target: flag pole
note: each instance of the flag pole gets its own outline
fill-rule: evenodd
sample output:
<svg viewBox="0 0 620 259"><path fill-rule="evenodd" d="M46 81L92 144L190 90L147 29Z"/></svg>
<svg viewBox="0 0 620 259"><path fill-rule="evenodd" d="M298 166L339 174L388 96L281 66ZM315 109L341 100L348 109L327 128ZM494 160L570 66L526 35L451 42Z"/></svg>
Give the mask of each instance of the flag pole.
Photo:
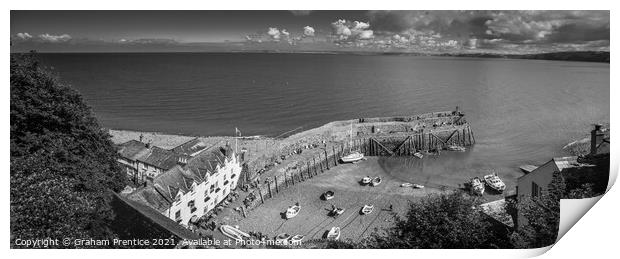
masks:
<svg viewBox="0 0 620 259"><path fill-rule="evenodd" d="M238 154L237 146L238 134L238 130L239 129L235 128L235 135L234 133L235 139L235 152L237 156Z"/></svg>

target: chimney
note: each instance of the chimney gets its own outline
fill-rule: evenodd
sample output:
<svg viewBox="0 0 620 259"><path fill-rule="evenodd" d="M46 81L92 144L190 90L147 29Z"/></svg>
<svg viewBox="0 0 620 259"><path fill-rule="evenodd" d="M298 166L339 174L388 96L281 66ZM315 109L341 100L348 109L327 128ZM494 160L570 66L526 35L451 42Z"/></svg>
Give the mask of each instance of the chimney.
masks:
<svg viewBox="0 0 620 259"><path fill-rule="evenodd" d="M140 134L139 139L140 142L143 142L143 134Z"/></svg>
<svg viewBox="0 0 620 259"><path fill-rule="evenodd" d="M178 159L177 163L182 166L186 165L187 163L187 158L183 156L179 156L181 157L178 157Z"/></svg>
<svg viewBox="0 0 620 259"><path fill-rule="evenodd" d="M598 146L602 143L604 136L604 134L601 129L602 125L598 124L594 124L594 128L591 132L591 143L590 154L594 156L597 152Z"/></svg>

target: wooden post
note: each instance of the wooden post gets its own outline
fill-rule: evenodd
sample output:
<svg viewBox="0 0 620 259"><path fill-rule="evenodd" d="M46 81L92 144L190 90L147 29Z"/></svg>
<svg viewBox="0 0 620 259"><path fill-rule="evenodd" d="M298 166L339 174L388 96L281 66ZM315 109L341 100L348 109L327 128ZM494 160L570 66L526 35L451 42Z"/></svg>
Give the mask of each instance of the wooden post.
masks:
<svg viewBox="0 0 620 259"><path fill-rule="evenodd" d="M311 169L309 161L307 161L307 173L310 179L311 177L312 179Z"/></svg>
<svg viewBox="0 0 620 259"><path fill-rule="evenodd" d="M336 151L334 146L332 146L333 151L334 165L335 166L337 166L337 164Z"/></svg>
<svg viewBox="0 0 620 259"><path fill-rule="evenodd" d="M271 182L268 181L267 183L268 187L268 191L270 199L271 198L273 198L271 187L271 183L270 185Z"/></svg>
<svg viewBox="0 0 620 259"><path fill-rule="evenodd" d="M316 166L316 160L314 156L313 159L313 164L314 172L315 176L319 174L318 173Z"/></svg>
<svg viewBox="0 0 620 259"><path fill-rule="evenodd" d="M325 159L326 162L325 162L327 170L331 169L329 167L328 156L327 151L328 150L324 149Z"/></svg>
<svg viewBox="0 0 620 259"><path fill-rule="evenodd" d="M275 180L275 183L276 193L279 193L278 181L277 176L274 176Z"/></svg>
<svg viewBox="0 0 620 259"><path fill-rule="evenodd" d="M247 218L247 216L244 206L241 206L241 208L242 214L244 218Z"/></svg>
<svg viewBox="0 0 620 259"><path fill-rule="evenodd" d="M300 180L303 181L305 180L302 173L301 168L301 167L298 168Z"/></svg>
<svg viewBox="0 0 620 259"><path fill-rule="evenodd" d="M285 183L285 187L288 188L288 182L287 175L287 171L285 171L284 174Z"/></svg>
<svg viewBox="0 0 620 259"><path fill-rule="evenodd" d="M260 185L257 186L259 192L260 200L261 198L261 203L264 203L264 199L262 193L262 188L261 190Z"/></svg>

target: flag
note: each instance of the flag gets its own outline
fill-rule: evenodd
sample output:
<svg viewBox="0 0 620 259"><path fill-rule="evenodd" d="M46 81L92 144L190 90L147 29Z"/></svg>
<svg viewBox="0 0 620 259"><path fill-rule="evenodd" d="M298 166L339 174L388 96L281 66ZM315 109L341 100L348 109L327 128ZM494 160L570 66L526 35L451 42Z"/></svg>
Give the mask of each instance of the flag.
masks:
<svg viewBox="0 0 620 259"><path fill-rule="evenodd" d="M235 135L239 137L241 136L241 131L237 128L235 128Z"/></svg>

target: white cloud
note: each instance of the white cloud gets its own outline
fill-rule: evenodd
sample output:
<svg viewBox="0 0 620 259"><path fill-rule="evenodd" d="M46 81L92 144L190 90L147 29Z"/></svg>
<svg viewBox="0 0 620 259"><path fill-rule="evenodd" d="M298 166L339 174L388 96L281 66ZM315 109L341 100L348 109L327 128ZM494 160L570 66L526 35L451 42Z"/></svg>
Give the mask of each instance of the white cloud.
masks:
<svg viewBox="0 0 620 259"><path fill-rule="evenodd" d="M71 40L72 38L71 36L67 34L57 35L53 35L45 33L46 34L41 34L37 37L40 37L38 38L44 41L54 43L61 42L65 42Z"/></svg>
<svg viewBox="0 0 620 259"><path fill-rule="evenodd" d="M27 40L32 38L33 36L26 32L22 33L17 33L16 36L21 39L23 40Z"/></svg>
<svg viewBox="0 0 620 259"><path fill-rule="evenodd" d="M268 30L267 34L275 41L279 41L281 36L281 33L279 29L278 28L270 27Z"/></svg>
<svg viewBox="0 0 620 259"><path fill-rule="evenodd" d="M314 28L309 26L305 26L304 28L304 32L303 33L305 37L314 37L315 35L315 30Z"/></svg>
<svg viewBox="0 0 620 259"><path fill-rule="evenodd" d="M363 30L358 34L358 38L361 39L370 39L374 38L373 31L371 30Z"/></svg>
<svg viewBox="0 0 620 259"><path fill-rule="evenodd" d="M363 40L370 39L374 38L374 34L373 30L367 30L370 28L370 24L365 22L353 21L355 22L350 22L344 19L340 19L332 23L332 27L335 34L339 40L356 40L360 39Z"/></svg>

